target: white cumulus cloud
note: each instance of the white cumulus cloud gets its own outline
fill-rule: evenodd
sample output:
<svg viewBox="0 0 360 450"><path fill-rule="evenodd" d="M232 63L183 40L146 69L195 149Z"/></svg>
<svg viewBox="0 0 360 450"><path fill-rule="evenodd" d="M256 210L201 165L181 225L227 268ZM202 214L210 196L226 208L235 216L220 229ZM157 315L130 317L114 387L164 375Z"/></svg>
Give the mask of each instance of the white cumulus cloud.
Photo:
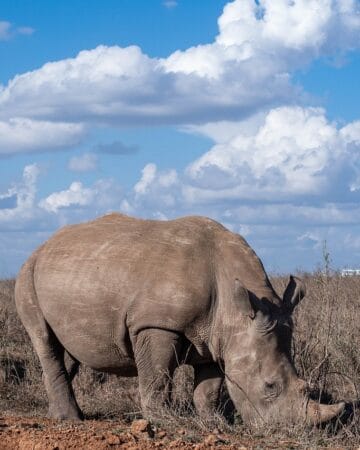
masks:
<svg viewBox="0 0 360 450"><path fill-rule="evenodd" d="M148 214L154 218L161 217L163 220L167 213L175 208L179 208L179 203L181 195L181 185L176 169L158 170L157 166L153 163L149 163L142 169L142 173L138 182L134 185L133 192L129 193L128 197L123 200L121 204L121 210L128 214L137 214L141 216Z"/></svg>
<svg viewBox="0 0 360 450"><path fill-rule="evenodd" d="M287 106L272 109L253 116L246 121L213 123L191 127L191 132L200 133L216 141L211 149L190 164L182 174L170 169L161 172L154 163L144 167L139 181L122 202L121 210L132 215L156 218L172 218L188 214L206 215L218 220L234 231L245 234L253 246L266 261L272 261L271 270L284 270L284 260L296 267L314 266L321 257L321 246L324 239L330 243L337 266L356 260L356 252L347 257L344 253L345 243L359 231L360 215L360 190L355 190L359 172L360 130L358 121L343 125L328 120L322 108Z"/></svg>
<svg viewBox="0 0 360 450"><path fill-rule="evenodd" d="M75 181L70 184L69 188L52 193L38 202L38 206L45 211L56 215L62 224L86 220L97 215L103 214L109 211L119 209L122 198L121 189L119 185L112 179L98 179L91 187L85 187L81 181Z"/></svg>
<svg viewBox="0 0 360 450"><path fill-rule="evenodd" d="M41 151L45 151L72 146L78 144L85 132L83 125L63 122L53 122L41 120L42 121L18 117L3 121L0 120L0 154L7 155L18 153Z"/></svg>
<svg viewBox="0 0 360 450"><path fill-rule="evenodd" d="M142 170L142 175L140 179L136 184L134 188L135 193L141 195L146 193L149 187L155 179L156 175L157 169L156 165L152 163L148 163Z"/></svg>
<svg viewBox="0 0 360 450"><path fill-rule="evenodd" d="M0 194L0 198L15 198L14 206L0 209L0 229L21 229L24 223L32 220L35 216L35 201L37 189L37 181L40 174L40 167L36 164L31 164L24 167L21 181L13 184L4 194Z"/></svg>
<svg viewBox="0 0 360 450"><path fill-rule="evenodd" d="M127 48L100 46L92 50L81 51L76 57L46 64L37 70L15 76L0 92L0 119L7 124L11 118L22 116L32 120L110 125L149 124L184 124L245 118L261 109L291 101L300 95L299 89L291 84L291 72L321 56L334 56L359 47L360 39L360 24L359 5L356 0L286 0L272 1L236 0L228 3L219 19L219 31L213 43L192 47L184 51L177 51L165 58L150 58L134 45Z"/></svg>
<svg viewBox="0 0 360 450"><path fill-rule="evenodd" d="M304 195L322 194L332 187L339 174L343 175L344 166L347 170L346 178L337 179L347 190L356 176L353 161L358 157L360 146L356 141L354 136L358 126L357 121L341 129L327 120L323 108L280 107L270 111L251 133L246 133L243 126L237 135L231 129L229 141L223 135L220 142L188 167L187 172L192 182L186 190L189 200L194 201L227 198L237 199L282 198ZM205 126L202 132L206 133L207 128Z"/></svg>
<svg viewBox="0 0 360 450"><path fill-rule="evenodd" d="M88 205L93 201L94 193L92 189L84 187L81 182L76 181L70 184L69 189L58 192L54 192L44 199L39 202L39 206L49 212L57 213L60 208L72 206L84 206Z"/></svg>

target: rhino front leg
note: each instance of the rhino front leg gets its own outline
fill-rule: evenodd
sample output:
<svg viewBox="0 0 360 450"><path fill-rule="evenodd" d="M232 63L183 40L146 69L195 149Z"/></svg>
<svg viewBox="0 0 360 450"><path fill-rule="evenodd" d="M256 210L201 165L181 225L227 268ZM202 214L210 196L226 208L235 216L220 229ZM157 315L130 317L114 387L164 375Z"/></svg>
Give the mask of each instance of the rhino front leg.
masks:
<svg viewBox="0 0 360 450"><path fill-rule="evenodd" d="M209 418L213 417L219 405L220 393L223 380L223 374L215 362L209 364L205 364L194 366L194 394L193 398L195 407L199 415L204 418Z"/></svg>
<svg viewBox="0 0 360 450"><path fill-rule="evenodd" d="M142 408L145 415L153 415L159 408L169 404L171 392L172 378L174 371L179 360L179 356L181 348L181 338L177 333L166 330L156 329L148 329L141 331L137 337L134 351L136 364L138 373L139 387Z"/></svg>

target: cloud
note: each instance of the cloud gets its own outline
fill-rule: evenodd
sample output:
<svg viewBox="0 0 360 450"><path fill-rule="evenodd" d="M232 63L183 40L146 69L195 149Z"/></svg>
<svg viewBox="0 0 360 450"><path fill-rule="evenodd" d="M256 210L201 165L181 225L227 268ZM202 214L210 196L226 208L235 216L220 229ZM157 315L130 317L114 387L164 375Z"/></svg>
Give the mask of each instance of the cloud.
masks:
<svg viewBox="0 0 360 450"><path fill-rule="evenodd" d="M163 5L168 9L172 9L178 6L178 2L175 0L165 0L164 2L163 0Z"/></svg>
<svg viewBox="0 0 360 450"><path fill-rule="evenodd" d="M251 53L262 52L269 54L273 50L281 50L289 58L288 52L294 52L293 58L298 58L300 54L316 57L323 53L329 54L358 46L360 19L359 13L360 9L358 2L354 0L341 1L337 0L302 0L274 2L270 0L257 1L235 1L227 4L219 21L220 32L216 42L229 46L233 45L246 47L246 51ZM338 39L334 39L340 29L343 33Z"/></svg>
<svg viewBox="0 0 360 450"><path fill-rule="evenodd" d="M14 77L0 92L0 119L6 123L12 118L21 116L33 120L45 122L118 126L131 125L182 124L237 120L253 115L256 111L296 101L303 102L301 89L291 83L291 73L321 56L335 56L360 46L360 24L359 5L355 0L304 0L273 2L269 0L258 2L251 0L236 0L227 4L218 22L219 30L214 42L175 52L166 58L150 58L134 45L126 48L100 46L92 50L81 51L76 57L46 64L39 69Z"/></svg>
<svg viewBox="0 0 360 450"><path fill-rule="evenodd" d="M142 173L141 179L135 184L134 189L135 193L138 194L142 195L146 193L149 187L155 179L156 175L157 168L155 164L149 163L143 168Z"/></svg>
<svg viewBox="0 0 360 450"><path fill-rule="evenodd" d="M42 151L46 151L74 146L80 142L85 132L85 128L82 124L78 124L62 122L55 122L35 120L17 117L19 118L11 118L5 121L0 121L0 155L8 155L16 153L20 153Z"/></svg>
<svg viewBox="0 0 360 450"><path fill-rule="evenodd" d="M322 244L326 240L330 249L335 267L356 264L360 255L360 247L354 246L358 241L357 237L360 232L360 201L350 203L322 202L312 203L312 195L308 196L308 203L294 200L282 201L261 200L251 203L233 197L230 201L222 199L205 204L200 197L196 203L196 198L189 202L186 196L186 177L178 174L169 187L161 186L159 179L163 175L172 171L159 171L154 164L145 170L146 188L141 190L141 194L130 191L122 201L120 210L127 214L160 220L166 220L185 215L205 215L217 220L233 231L244 235L250 244L260 256L269 271L282 272L297 269L312 269L317 265L321 265ZM144 182L144 169L139 180Z"/></svg>
<svg viewBox="0 0 360 450"><path fill-rule="evenodd" d="M69 170L71 170L77 172L87 172L96 170L98 166L98 159L96 155L92 153L85 153L79 156L75 156L70 159L68 165Z"/></svg>
<svg viewBox="0 0 360 450"><path fill-rule="evenodd" d="M32 28L27 26L15 27L14 25L7 21L0 21L0 41L3 40L8 40L17 35L18 34L26 35L30 35L34 33L36 31Z"/></svg>
<svg viewBox="0 0 360 450"><path fill-rule="evenodd" d="M155 163L148 163L142 170L140 180L134 185L133 192L129 193L127 197L123 199L119 209L125 213L139 215L143 217L147 215L154 218L161 218L162 221L166 217L171 216L174 212L175 207L179 213L181 209L181 186L177 171L175 169L159 170Z"/></svg>
<svg viewBox="0 0 360 450"><path fill-rule="evenodd" d="M310 223L314 225L339 224L353 224L360 219L358 208L350 206L360 201L360 191L357 187L360 173L359 157L360 151L360 122L356 121L341 127L327 119L324 110L320 108L292 106L276 108L238 123L238 132L234 123L214 124L192 127L192 130L219 140L203 155L188 165L182 175L172 168L160 172L155 163L149 163L143 169L139 181L134 185L133 193L126 197L126 209L141 213L161 210L167 216L174 211L183 212L201 210L214 212L217 217L225 211L233 211L228 217L235 217L234 211L240 211L237 221L247 219L249 224L257 220L258 209L251 206L252 201L262 205L261 220L265 223L282 221L288 223Z"/></svg>
<svg viewBox="0 0 360 450"><path fill-rule="evenodd" d="M257 2L250 0L239 0L228 3L218 21L219 33L213 44L196 46L184 51L178 51L171 55L164 63L169 71L197 74L205 78L229 80L229 75L234 78L236 88L255 86L261 88L261 80L266 79L273 84L286 85L286 77L288 72L307 64L311 60L322 55L332 56L350 49L358 48L360 24L359 5L356 0L350 0L346 2L327 0L311 0L279 1L264 0ZM237 69L238 78L233 77ZM336 38L341 29L341 37Z"/></svg>
<svg viewBox="0 0 360 450"><path fill-rule="evenodd" d="M45 198L39 201L38 206L46 212L58 215L60 221L64 223L70 223L77 220L83 221L114 209L118 209L121 201L121 189L112 179L99 179L90 187L85 187L81 181L75 181L70 184L69 188L58 192L54 192Z"/></svg>
<svg viewBox="0 0 360 450"><path fill-rule="evenodd" d="M5 194L0 194L0 205L2 202L2 206L0 209L0 230L7 229L21 229L24 223L32 220L35 215L34 207L37 188L36 186L37 180L40 174L40 168L37 164L26 165L23 171L22 179L19 183L14 183Z"/></svg>
<svg viewBox="0 0 360 450"><path fill-rule="evenodd" d="M200 133L215 140L212 148L190 164L182 174L173 169L161 170L152 162L146 165L132 191L127 193L121 204L121 211L136 216L169 219L185 215L205 215L216 219L235 232L244 234L272 270L285 270L285 266L311 268L321 259L321 247L324 240L329 242L336 266L354 263L359 255L359 251L344 255L344 247L349 248L349 242L360 230L360 191L352 189L359 173L360 126L358 121L341 126L328 120L323 109L319 108L293 106L276 108L254 115L245 121L214 123L191 127L191 132Z"/></svg>
<svg viewBox="0 0 360 450"><path fill-rule="evenodd" d="M112 211L119 210L123 195L121 187L113 179L101 179L88 186L74 182L66 189L55 192L40 200L37 187L40 176L45 177L46 173L41 171L39 165L31 164L24 168L21 179L14 183L4 192L0 192L0 274L4 277L14 277L22 264L36 247L40 245L53 234L55 230L67 224L83 222Z"/></svg>
<svg viewBox="0 0 360 450"><path fill-rule="evenodd" d="M187 199L194 202L227 199L256 199L277 200L312 195L320 196L333 194L334 186L344 194L349 193L358 175L355 165L360 151L360 140L357 141L359 122L354 122L340 129L333 123L329 123L322 108L280 107L270 111L257 123L257 127L250 126L247 132L243 123L237 135L232 128L227 141L224 134L220 136L221 142L188 166L187 173L191 181L186 190ZM205 126L201 131L206 134L208 129L213 137L217 134L209 126Z"/></svg>
<svg viewBox="0 0 360 450"><path fill-rule="evenodd" d="M137 197L143 196L150 193L154 195L154 190L167 190L172 187L178 185L178 176L176 170L174 169L162 171L158 171L156 164L150 163L143 168L142 173L140 180L136 183L134 187L134 191Z"/></svg>
<svg viewBox="0 0 360 450"><path fill-rule="evenodd" d="M289 226L310 227L352 226L360 223L360 207L358 203L329 203L325 202L318 205L314 205L308 204L302 205L295 202L288 202L280 203L264 202L252 204L243 204L239 202L232 204L230 208L222 211L222 217L230 223L240 223L248 225L264 225L281 226L285 227Z"/></svg>
<svg viewBox="0 0 360 450"><path fill-rule="evenodd" d="M4 192L0 192L0 233L9 231L30 232L39 232L53 230L69 223L74 223L90 219L97 215L101 215L114 210L119 210L123 195L122 189L114 179L98 179L90 186L85 186L81 181L73 181L67 189L51 193L45 198L38 198L37 185L40 176L46 175L36 163L25 166L21 179L13 184Z"/></svg>
<svg viewBox="0 0 360 450"><path fill-rule="evenodd" d="M134 153L138 152L139 148L138 146L134 145L127 145L122 142L118 140L117 140L110 143L102 143L98 144L93 147L93 150L99 153L115 155L125 155Z"/></svg>
<svg viewBox="0 0 360 450"><path fill-rule="evenodd" d="M86 188L83 186L81 182L74 182L70 185L69 189L58 192L53 193L44 199L39 202L39 206L49 212L57 213L60 208L72 206L84 206L89 205L93 201L94 193L92 189Z"/></svg>

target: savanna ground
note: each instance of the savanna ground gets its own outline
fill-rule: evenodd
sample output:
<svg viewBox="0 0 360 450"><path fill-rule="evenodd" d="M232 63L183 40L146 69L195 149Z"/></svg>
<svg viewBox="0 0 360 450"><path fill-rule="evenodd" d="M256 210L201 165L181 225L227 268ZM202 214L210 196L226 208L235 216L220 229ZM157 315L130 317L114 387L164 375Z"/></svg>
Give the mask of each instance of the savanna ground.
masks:
<svg viewBox="0 0 360 450"><path fill-rule="evenodd" d="M303 274L307 287L307 295L297 309L295 315L295 331L293 349L294 360L299 375L314 387L313 396L329 402L341 400L348 402L347 413L341 420L322 428L308 428L303 425L287 426L280 430L269 427L255 431L248 430L241 422L241 417L235 417L235 423L231 425L218 418L207 424L194 414L191 402L191 369L185 366L177 370L173 406L171 410L159 411L159 417L150 424L136 419L141 419L136 379L129 379L95 373L88 368L81 368L74 382L77 399L85 414L86 420L80 424L53 421L45 419L47 402L42 381L41 369L28 338L16 314L14 303L14 280L0 280L0 449L97 449L120 448L136 449L165 448L201 449L209 448L250 449L277 448L358 448L360 444L360 419L356 407L360 386L360 277L343 278L326 270L310 274ZM275 288L282 295L287 280L281 276L271 279Z"/></svg>

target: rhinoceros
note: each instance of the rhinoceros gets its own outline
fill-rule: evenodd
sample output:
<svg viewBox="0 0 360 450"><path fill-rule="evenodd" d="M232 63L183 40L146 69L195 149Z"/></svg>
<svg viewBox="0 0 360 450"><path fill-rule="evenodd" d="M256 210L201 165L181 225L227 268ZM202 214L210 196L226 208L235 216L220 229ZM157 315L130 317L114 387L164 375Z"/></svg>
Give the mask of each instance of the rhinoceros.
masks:
<svg viewBox="0 0 360 450"><path fill-rule="evenodd" d="M224 379L231 399L244 421L250 424L277 421L319 423L332 419L341 413L345 404L323 405L309 399L306 383L298 378L291 360L292 312L305 293L301 280L291 276L282 299L275 292L260 260L244 239L213 220L203 217L187 217L169 221L142 220L114 213L89 222L64 227L34 252L23 266L17 278L15 292L17 310L41 363L49 404L49 417L61 419L80 419L82 414L75 398L71 383L80 362L100 371L138 377L141 402L144 414L150 414L154 407L167 401L170 393L170 381L177 364L184 363L194 366L194 404L200 415L207 416L213 413L217 405L220 389Z"/></svg>

